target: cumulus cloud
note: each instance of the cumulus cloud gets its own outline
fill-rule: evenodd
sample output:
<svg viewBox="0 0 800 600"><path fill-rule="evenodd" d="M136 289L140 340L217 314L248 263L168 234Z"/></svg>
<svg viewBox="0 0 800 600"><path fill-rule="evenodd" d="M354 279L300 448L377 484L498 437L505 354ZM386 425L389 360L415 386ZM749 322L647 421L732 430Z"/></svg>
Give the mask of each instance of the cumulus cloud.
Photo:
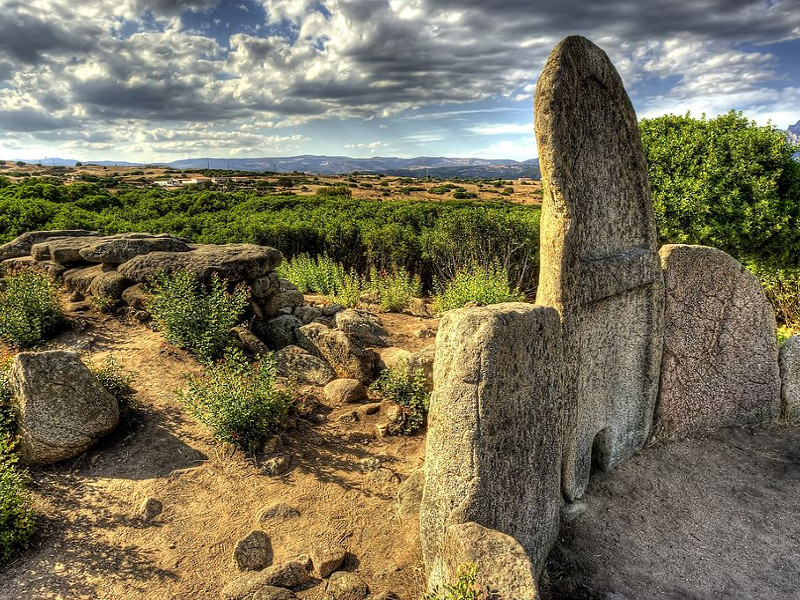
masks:
<svg viewBox="0 0 800 600"><path fill-rule="evenodd" d="M98 0L90 3L67 0L0 0L0 128L11 135L82 140L86 130L135 131L167 127L185 136L184 150L200 141L188 135L194 124L205 124L210 145L226 150L238 139L243 147L298 142L251 131L262 126L293 128L325 119L385 120L399 115L432 119L432 107L465 136L521 136L531 133L527 116L495 122L471 111L474 105L488 102L530 103L535 80L553 44L566 34L579 33L591 37L611 55L638 105L647 111L669 105L748 106L762 114L779 114L774 99L786 95L775 47L800 40L800 15L795 0L699 0L677 3L672 0L652 0L647 2L568 0L552 4L527 0L253 0L247 3L216 0ZM152 151L172 152L181 147L175 138L155 137L146 142ZM414 131L396 139L416 143L445 139L448 134ZM353 148L373 151L368 141ZM229 135L213 137L210 132L229 131ZM194 15L193 27L186 25L188 14Z"/></svg>

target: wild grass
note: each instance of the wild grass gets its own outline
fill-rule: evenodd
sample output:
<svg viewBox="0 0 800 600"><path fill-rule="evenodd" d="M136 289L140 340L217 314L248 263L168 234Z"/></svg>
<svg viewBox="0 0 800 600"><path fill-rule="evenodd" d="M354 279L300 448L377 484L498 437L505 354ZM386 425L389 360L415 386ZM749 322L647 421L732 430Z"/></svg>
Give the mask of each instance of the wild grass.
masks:
<svg viewBox="0 0 800 600"><path fill-rule="evenodd" d="M46 274L42 270L31 268L23 268L10 273L0 281L0 338L14 348L27 349L39 345L59 329L65 320L57 295L57 289Z"/></svg>
<svg viewBox="0 0 800 600"><path fill-rule="evenodd" d="M480 305L489 305L498 303L524 300L524 295L509 284L508 271L499 264L494 264L487 267L478 263L457 272L452 280L442 283L438 293L433 296L433 308L437 313L461 307L470 302L474 302Z"/></svg>

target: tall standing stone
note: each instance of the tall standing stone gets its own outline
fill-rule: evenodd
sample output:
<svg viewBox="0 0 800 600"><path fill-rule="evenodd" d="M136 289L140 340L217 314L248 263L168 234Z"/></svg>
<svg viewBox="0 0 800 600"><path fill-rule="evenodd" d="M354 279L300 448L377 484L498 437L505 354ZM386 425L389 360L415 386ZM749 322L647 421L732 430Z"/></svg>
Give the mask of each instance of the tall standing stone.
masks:
<svg viewBox="0 0 800 600"><path fill-rule="evenodd" d="M617 72L604 51L585 38L573 35L560 42L552 52L536 85L535 122L543 184L543 201L541 225L541 265L537 304L553 306L561 313L565 355L563 492L570 501L583 495L593 463L605 471L639 450L649 437L658 386L663 332L663 281L657 249L656 232L645 161L636 116Z"/></svg>
<svg viewBox="0 0 800 600"><path fill-rule="evenodd" d="M560 457L559 414L562 351L558 313L552 308L520 303L507 303L487 307L459 309L446 314L440 324L434 368L434 385L428 421L424 490L420 511L420 529L423 554L430 585L441 584L446 573L442 543L449 525L473 522L516 538L528 554L538 573L557 534L561 498L559 488Z"/></svg>
<svg viewBox="0 0 800 600"><path fill-rule="evenodd" d="M780 410L780 379L775 317L771 306L756 277L729 255L715 248L689 245L666 245L661 249L666 287L664 346L660 391L655 423L656 432L660 437L671 438L698 435L726 426L765 423L778 418Z"/></svg>

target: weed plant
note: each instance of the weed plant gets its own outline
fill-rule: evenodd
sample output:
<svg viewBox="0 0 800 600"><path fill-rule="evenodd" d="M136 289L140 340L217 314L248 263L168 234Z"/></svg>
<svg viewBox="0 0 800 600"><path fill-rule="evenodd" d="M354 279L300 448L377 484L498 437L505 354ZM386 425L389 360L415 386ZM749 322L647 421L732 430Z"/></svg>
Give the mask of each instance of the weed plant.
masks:
<svg viewBox="0 0 800 600"><path fill-rule="evenodd" d="M231 350L220 363L207 367L205 373L199 376L188 376L188 388L179 394L183 403L192 415L211 430L215 438L222 442L231 444L251 454L256 453L264 441L278 429L289 411L291 394L276 387L276 370L273 355L263 355L258 363L249 363L240 350Z"/></svg>
<svg viewBox="0 0 800 600"><path fill-rule="evenodd" d="M428 593L423 596L423 600L488 600L490 597L485 587L478 582L477 567L474 563L467 565L463 565L459 568L456 581L451 584L446 584L442 587L438 588L432 593Z"/></svg>
<svg viewBox="0 0 800 600"><path fill-rule="evenodd" d="M248 289L242 285L237 286L232 292L228 292L225 283L213 275L208 285L200 283L190 272L182 271L172 275L161 275L155 279L152 288L153 295L148 305L148 309L158 326L169 342L194 354L203 362L208 362L222 355L230 342L230 328L237 324L248 303Z"/></svg>
<svg viewBox="0 0 800 600"><path fill-rule="evenodd" d="M471 267L457 272L453 280L440 285L440 291L433 297L433 309L437 312L441 312L462 307L469 302L474 302L480 305L487 305L515 301L522 301L525 297L520 291L511 287L509 283L507 270L498 264L494 264L487 267L474 263Z"/></svg>
<svg viewBox="0 0 800 600"><path fill-rule="evenodd" d="M408 307L411 298L422 296L422 286L420 277L411 273L401 266L396 266L392 269L379 271L376 267L371 267L368 288L377 296L381 309L390 312L398 312Z"/></svg>

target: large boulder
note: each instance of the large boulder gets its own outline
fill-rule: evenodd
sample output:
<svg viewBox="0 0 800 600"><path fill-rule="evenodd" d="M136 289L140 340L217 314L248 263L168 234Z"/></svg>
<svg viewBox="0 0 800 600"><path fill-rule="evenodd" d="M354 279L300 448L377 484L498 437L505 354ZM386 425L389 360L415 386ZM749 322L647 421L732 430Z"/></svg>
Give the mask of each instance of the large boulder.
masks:
<svg viewBox="0 0 800 600"><path fill-rule="evenodd" d="M642 448L649 436L658 389L663 330L663 280L657 248L657 238L646 163L635 113L620 77L604 51L582 36L570 36L561 41L552 51L537 82L534 107L536 132L541 164L543 192L540 245L541 267L536 303L557 308L562 320L565 359L563 492L570 501L583 495L593 463L607 471Z"/></svg>
<svg viewBox="0 0 800 600"><path fill-rule="evenodd" d="M98 380L81 361L77 352L55 350L44 352L22 352L14 358L11 371L11 381L15 406L18 413L21 438L20 449L21 460L28 464L49 464L75 457L88 449L98 440L113 430L119 422L119 409L117 400L106 391Z"/></svg>
<svg viewBox="0 0 800 600"><path fill-rule="evenodd" d="M105 273L101 265L93 265L95 266L70 269L65 272L63 276L64 283L70 291L77 291L84 295L88 295L92 284L95 278L99 277Z"/></svg>
<svg viewBox="0 0 800 600"><path fill-rule="evenodd" d="M726 426L765 423L778 417L780 409L780 380L775 316L772 309L756 277L729 255L715 248L689 245L666 245L661 250L666 289L664 346L659 399L655 416L655 435L666 438L695 436Z"/></svg>
<svg viewBox="0 0 800 600"><path fill-rule="evenodd" d="M309 353L298 346L290 345L274 353L277 371L279 376L293 379L298 383L318 386L327 384L335 379L336 375L334 371L328 363L322 359Z"/></svg>
<svg viewBox="0 0 800 600"><path fill-rule="evenodd" d="M562 342L559 315L553 308L520 303L507 303L484 307L459 309L446 313L439 327L426 444L425 483L420 513L420 530L425 569L434 582L442 581L444 567L442 546L448 525L472 521L515 537L528 553L537 573L541 570L550 547L557 537L561 499L559 480L561 444L560 429Z"/></svg>
<svg viewBox="0 0 800 600"><path fill-rule="evenodd" d="M187 252L153 252L135 257L119 266L119 271L129 279L140 283L148 281L160 273L168 274L184 270L191 272L201 281L208 281L215 273L220 279L232 282L249 281L259 278L274 270L282 261L282 254L274 248L249 244L228 244L224 245L203 245Z"/></svg>
<svg viewBox="0 0 800 600"><path fill-rule="evenodd" d="M187 241L168 234L127 233L104 237L79 249L80 256L87 261L96 263L115 264L121 264L135 257L156 251L177 252L185 252L191 250Z"/></svg>
<svg viewBox="0 0 800 600"><path fill-rule="evenodd" d="M312 353L321 356L331 365L338 376L342 378L357 379L366 385L373 381L379 357L373 350L362 348L351 341L344 332L337 330L332 330L319 323L313 323L300 327L297 331L298 345Z"/></svg>
<svg viewBox="0 0 800 600"><path fill-rule="evenodd" d="M477 569L477 584L491 593L491 597L518 600L535 600L539 599L533 566L524 549L513 537L472 522L467 523L448 526L442 547L442 568L437 579L429 580L428 587L430 592L435 592L436 588L455 581L463 565L475 565Z"/></svg>
<svg viewBox="0 0 800 600"><path fill-rule="evenodd" d="M88 288L89 293L93 296L110 299L116 301L120 301L125 290L131 286L133 283L117 271L104 271L92 278Z"/></svg>
<svg viewBox="0 0 800 600"><path fill-rule="evenodd" d="M33 244L31 248L31 256L38 261L45 261L49 260L59 264L78 263L85 262L80 254L80 250L93 243L97 240L97 236L90 235L81 237L53 237L37 243Z"/></svg>
<svg viewBox="0 0 800 600"><path fill-rule="evenodd" d="M287 346L294 345L297 340L297 331L302 324L300 320L292 315L281 315L265 322L257 329L260 336L269 347L274 350L279 350Z"/></svg>
<svg viewBox="0 0 800 600"><path fill-rule="evenodd" d="M357 344L363 347L386 347L391 345L388 333L384 327L380 318L376 315L367 311L354 309L348 309L335 313L335 327L342 331Z"/></svg>
<svg viewBox="0 0 800 600"><path fill-rule="evenodd" d="M49 238L60 237L75 237L98 236L102 234L85 230L54 230L52 231L35 231L22 234L10 242L0 246L0 261L30 255L32 246Z"/></svg>
<svg viewBox="0 0 800 600"><path fill-rule="evenodd" d="M784 341L780 348L779 355L779 362L781 382L781 415L783 419L791 423L800 423L800 335L795 335Z"/></svg>

